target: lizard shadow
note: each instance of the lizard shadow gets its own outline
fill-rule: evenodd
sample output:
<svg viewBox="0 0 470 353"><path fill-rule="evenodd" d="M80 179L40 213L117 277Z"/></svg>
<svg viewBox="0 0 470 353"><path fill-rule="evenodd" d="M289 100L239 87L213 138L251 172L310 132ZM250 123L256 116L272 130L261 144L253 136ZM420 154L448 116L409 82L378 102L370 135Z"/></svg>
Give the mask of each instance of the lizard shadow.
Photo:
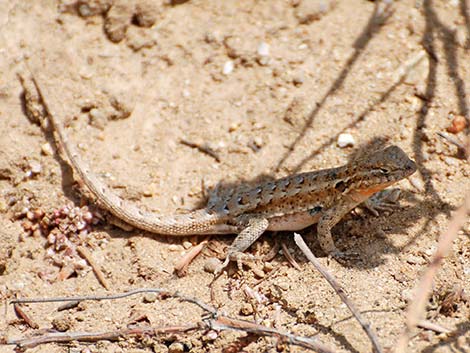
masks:
<svg viewBox="0 0 470 353"><path fill-rule="evenodd" d="M52 128L42 119L47 119L47 114L45 111L38 115L42 117L32 117L29 112L26 106L26 102L25 89L19 95L20 106L23 113L31 123L40 127L46 140L50 146L53 146L52 152L52 156L60 167L61 173L61 188L66 198L73 201L75 205L80 198L74 191L73 186L75 182L73 176L73 170L67 161L67 160L62 157L59 152L60 146L58 146L57 141L54 137ZM22 77L19 77L20 81L24 81Z"/></svg>
<svg viewBox="0 0 470 353"><path fill-rule="evenodd" d="M420 216L418 210L421 206L411 192L403 192L402 197L410 206L396 210L390 214L386 214L375 217L371 215L365 215L361 217L348 215L335 226L332 231L336 243L340 244L340 249L368 249L372 246L368 243L372 241L374 250L367 253L367 261L349 261L344 264L349 267L370 268L378 266L385 261L380 254L393 253L400 253L400 248L387 240L383 230L379 229L376 233L380 233L381 237L372 240L368 237L361 236L370 232L370 230L379 227L397 234L406 234L411 224L415 224ZM230 183L221 181L207 193L206 197L202 199L196 208L203 208L207 203L207 199L213 197L214 192L219 197L223 198L227 194L231 194L237 191L248 189L263 182L276 180L272 175L262 174L250 180L239 181ZM376 137L356 148L349 154L348 163L352 163L359 158L364 158L388 144L388 137ZM316 225L312 225L298 232L305 236L315 253L325 256L318 243L315 231ZM285 237L292 238L293 232L277 232L275 237ZM272 243L272 232L266 232L260 239L267 240ZM352 237L348 235L356 234Z"/></svg>

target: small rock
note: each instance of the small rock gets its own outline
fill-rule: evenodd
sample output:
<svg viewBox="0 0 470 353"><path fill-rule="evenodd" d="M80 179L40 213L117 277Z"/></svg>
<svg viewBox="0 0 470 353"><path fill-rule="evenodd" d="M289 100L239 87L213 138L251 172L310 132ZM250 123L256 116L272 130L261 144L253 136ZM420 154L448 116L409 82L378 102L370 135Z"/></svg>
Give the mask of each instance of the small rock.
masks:
<svg viewBox="0 0 470 353"><path fill-rule="evenodd" d="M212 330L208 332L207 332L205 336L206 339L209 340L213 340L217 339L218 335L218 333L216 331Z"/></svg>
<svg viewBox="0 0 470 353"><path fill-rule="evenodd" d="M158 298L158 297L157 293L148 293L144 295L143 299L144 303L151 303L155 302Z"/></svg>
<svg viewBox="0 0 470 353"><path fill-rule="evenodd" d="M256 268L252 268L252 271L254 275L258 278L264 278L265 276L265 274L262 269Z"/></svg>
<svg viewBox="0 0 470 353"><path fill-rule="evenodd" d="M208 272L213 274L214 273L220 268L221 264L221 263L217 258L213 257L206 260L204 264L204 271Z"/></svg>
<svg viewBox="0 0 470 353"><path fill-rule="evenodd" d="M314 21L318 20L331 10L336 6L336 0L304 0L295 8L295 15L298 20L300 24L308 24Z"/></svg>
<svg viewBox="0 0 470 353"><path fill-rule="evenodd" d="M444 157L444 161L447 165L452 166L457 166L458 164L458 162L453 158L448 157Z"/></svg>
<svg viewBox="0 0 470 353"><path fill-rule="evenodd" d="M148 31L149 30L143 28L139 28L134 26L135 27L130 27L127 31L127 46L136 52L144 48L151 48L157 44L157 40L153 36L152 32Z"/></svg>
<svg viewBox="0 0 470 353"><path fill-rule="evenodd" d="M424 185L422 180L417 177L410 177L408 179L411 185L418 191L424 191Z"/></svg>
<svg viewBox="0 0 470 353"><path fill-rule="evenodd" d="M171 353L183 353L185 349L183 344L180 342L173 342L168 348L168 352Z"/></svg>
<svg viewBox="0 0 470 353"><path fill-rule="evenodd" d="M130 24L130 19L132 18L133 14L132 4L123 2L115 2L111 7L108 12L105 20L104 27L105 32L110 40L115 43L119 42L125 38L127 30Z"/></svg>
<svg viewBox="0 0 470 353"><path fill-rule="evenodd" d="M138 1L136 5L134 17L135 21L138 26L145 27L150 27L154 25L156 21L156 14L158 14L158 6L155 1L149 0L143 1Z"/></svg>
<svg viewBox="0 0 470 353"><path fill-rule="evenodd" d="M248 303L244 303L240 309L240 314L246 316L252 315L253 313L253 309L252 305Z"/></svg>
<svg viewBox="0 0 470 353"><path fill-rule="evenodd" d="M258 136L256 137L255 137L253 141L254 145L258 148L260 148L264 145L264 141L263 141L262 137Z"/></svg>
<svg viewBox="0 0 470 353"><path fill-rule="evenodd" d="M94 108L89 111L89 119L90 125L97 128L103 131L105 127L107 122L107 118L105 114L100 109Z"/></svg>
<svg viewBox="0 0 470 353"><path fill-rule="evenodd" d="M414 298L414 294L412 289L406 289L402 291L401 295L401 299L405 301L405 302L409 302Z"/></svg>
<svg viewBox="0 0 470 353"><path fill-rule="evenodd" d="M269 56L269 45L265 42L261 42L258 47L257 51L258 55L263 56Z"/></svg>
<svg viewBox="0 0 470 353"><path fill-rule="evenodd" d="M78 5L78 12L81 17L88 17L92 15L92 12L88 4L84 3L82 3Z"/></svg>
<svg viewBox="0 0 470 353"><path fill-rule="evenodd" d="M230 61L225 62L222 72L224 75L228 75L233 72L234 68L234 64L233 61L229 60Z"/></svg>
<svg viewBox="0 0 470 353"><path fill-rule="evenodd" d="M425 262L425 260L421 257L420 257L413 255L408 255L406 259L406 261L410 264L417 264L415 265L424 264Z"/></svg>
<svg viewBox="0 0 470 353"><path fill-rule="evenodd" d="M168 250L173 252L174 251L181 251L181 246L176 244L171 244L168 246Z"/></svg>
<svg viewBox="0 0 470 353"><path fill-rule="evenodd" d="M182 244L184 249L188 250L189 249L192 247L192 243L189 241L184 241Z"/></svg>
<svg viewBox="0 0 470 353"><path fill-rule="evenodd" d="M297 72L293 77L292 81L295 86L299 86L303 84L305 80L305 74L302 72Z"/></svg>
<svg viewBox="0 0 470 353"><path fill-rule="evenodd" d="M35 161L31 161L29 165L30 166L30 170L31 174L36 175L41 173L42 169L42 168L40 163Z"/></svg>
<svg viewBox="0 0 470 353"><path fill-rule="evenodd" d="M451 124L446 130L451 133L456 134L464 130L467 124L467 119L462 115L455 115L452 120Z"/></svg>
<svg viewBox="0 0 470 353"><path fill-rule="evenodd" d="M41 151L43 155L47 156L51 156L53 154L53 150L50 144L48 143L43 143L45 144L41 145Z"/></svg>
<svg viewBox="0 0 470 353"><path fill-rule="evenodd" d="M337 141L337 145L341 148L350 147L348 146L352 147L355 145L355 141L353 136L351 134L347 133L343 133L339 135Z"/></svg>

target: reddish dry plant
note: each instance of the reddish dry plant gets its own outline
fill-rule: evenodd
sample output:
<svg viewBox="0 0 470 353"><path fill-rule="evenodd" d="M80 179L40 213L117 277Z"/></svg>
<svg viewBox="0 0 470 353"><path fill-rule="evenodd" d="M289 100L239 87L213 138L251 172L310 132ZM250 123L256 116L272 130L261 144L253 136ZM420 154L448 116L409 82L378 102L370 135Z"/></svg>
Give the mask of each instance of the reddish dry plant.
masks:
<svg viewBox="0 0 470 353"><path fill-rule="evenodd" d="M24 215L25 219L21 222L27 236L33 236L37 237L42 236L47 239L47 250L46 257L51 259L55 265L59 266L63 271L65 267L67 275L59 275L62 279L66 278L74 272L81 270L86 267L86 261L81 258L77 252L77 247L89 245L90 241L89 234L94 226L99 222L99 217L91 212L87 206L77 207L70 204L48 212L38 209L31 211L27 211Z"/></svg>

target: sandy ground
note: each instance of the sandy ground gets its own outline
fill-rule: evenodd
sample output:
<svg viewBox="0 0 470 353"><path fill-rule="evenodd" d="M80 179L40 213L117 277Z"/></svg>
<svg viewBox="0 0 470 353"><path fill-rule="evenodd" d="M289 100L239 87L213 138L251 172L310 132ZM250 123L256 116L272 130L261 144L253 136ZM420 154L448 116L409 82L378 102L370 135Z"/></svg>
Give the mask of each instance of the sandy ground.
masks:
<svg viewBox="0 0 470 353"><path fill-rule="evenodd" d="M404 325L406 305L452 214L470 186L468 165L457 153L456 147L439 137L460 116L469 116L470 64L470 1L398 1L390 6L363 0L332 2L315 0L139 2L134 7L119 1L0 1L0 299L0 311L7 313L0 323L0 331L9 339L29 336L52 329L68 332L100 332L126 328L130 325L175 326L199 321L202 313L198 307L172 299L161 300L141 295L113 301L85 302L69 310L57 311L58 304L29 304L22 307L38 327L34 329L18 318L5 302L16 297L41 297L115 293L146 287L166 288L210 302L211 274L203 270L207 259L215 255L221 257L232 236L212 237L207 248L191 263L184 278L173 275L174 264L204 237L177 239L155 236L136 230L126 232L112 225L74 180L69 166L61 159L50 131L27 117L20 77L27 74L24 58L38 66L73 113L67 120L68 132L92 170L124 198L148 210L170 214L199 206L204 200L202 180L205 186L231 185L340 165L362 150L389 144L399 145L417 162L419 170L408 180L401 181L401 207L377 217L361 210L347 217L333 230L338 248L360 252L360 259L341 264L326 259L317 242L315 227L301 232L312 250L338 280L377 333L382 346L392 349ZM331 288L297 249L290 233L266 234L248 252L262 256L281 240L301 267L294 269L281 252L271 261L237 276L235 265L214 284L215 302L225 314L305 336L313 336L338 352L371 352L371 346L363 331ZM470 288L470 225L467 221L435 281L426 319L450 329L450 335L417 329L409 352L470 352L469 296ZM304 351L298 347L278 345L275 339L234 332L201 332L126 337L116 342L48 344L32 348L30 352L224 352ZM102 287L87 262L69 251L78 243L89 251L108 282L109 290ZM62 232L36 228L44 215L76 227ZM356 140L353 147L340 148L337 144L339 134L348 133ZM86 205L95 216L82 233L76 217L87 215ZM184 140L208 146L214 153L213 157L180 141ZM67 235L73 243L61 247L57 237ZM14 351L12 346L0 346L2 352ZM465 129L453 137L464 138Z"/></svg>

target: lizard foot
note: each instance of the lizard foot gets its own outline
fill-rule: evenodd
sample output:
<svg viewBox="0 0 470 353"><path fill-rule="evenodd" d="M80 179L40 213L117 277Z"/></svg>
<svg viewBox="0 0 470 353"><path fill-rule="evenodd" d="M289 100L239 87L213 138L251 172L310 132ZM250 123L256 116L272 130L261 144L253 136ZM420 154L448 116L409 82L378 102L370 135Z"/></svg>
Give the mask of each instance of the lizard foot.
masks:
<svg viewBox="0 0 470 353"><path fill-rule="evenodd" d="M351 251L343 252L337 250L332 252L331 252L328 257L333 259L337 261L337 262L341 264L345 264L348 261L356 261L360 259L360 255L356 252Z"/></svg>
<svg viewBox="0 0 470 353"><path fill-rule="evenodd" d="M364 207L368 209L370 212L376 216L379 216L379 211L391 212L394 208L398 207L398 202L401 193L400 189L396 188L387 189L380 191L364 202Z"/></svg>
<svg viewBox="0 0 470 353"><path fill-rule="evenodd" d="M231 261L236 261L239 272L243 272L243 264L249 262L253 262L260 259L260 257L259 257L241 252L233 252L229 254L228 254L226 258L223 263L219 266L218 266L214 272L214 277L218 277L221 273L228 265Z"/></svg>

